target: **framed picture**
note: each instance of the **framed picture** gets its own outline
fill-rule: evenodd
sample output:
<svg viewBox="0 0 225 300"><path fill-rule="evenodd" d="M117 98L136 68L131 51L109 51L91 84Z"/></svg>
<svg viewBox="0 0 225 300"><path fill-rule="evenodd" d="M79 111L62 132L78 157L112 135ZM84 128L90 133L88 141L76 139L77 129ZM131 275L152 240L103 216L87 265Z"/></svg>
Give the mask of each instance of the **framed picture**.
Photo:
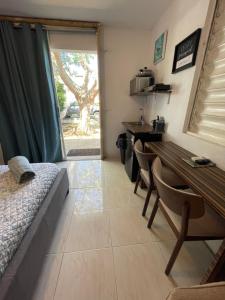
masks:
<svg viewBox="0 0 225 300"><path fill-rule="evenodd" d="M201 29L199 28L194 32L178 44L176 45L175 49L174 58L173 62L172 73L176 73L183 70L188 68L194 66L195 64L198 48L201 33Z"/></svg>
<svg viewBox="0 0 225 300"><path fill-rule="evenodd" d="M166 44L167 36L167 31L166 31L162 33L155 42L154 57L154 64L156 64L164 59L165 55Z"/></svg>

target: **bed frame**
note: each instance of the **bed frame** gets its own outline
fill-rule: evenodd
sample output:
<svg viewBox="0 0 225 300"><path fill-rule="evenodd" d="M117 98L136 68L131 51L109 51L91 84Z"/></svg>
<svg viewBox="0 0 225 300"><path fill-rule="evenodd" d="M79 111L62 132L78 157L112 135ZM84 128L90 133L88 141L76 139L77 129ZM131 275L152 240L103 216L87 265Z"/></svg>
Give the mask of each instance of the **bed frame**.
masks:
<svg viewBox="0 0 225 300"><path fill-rule="evenodd" d="M34 219L12 259L0 280L0 300L31 300L39 274L40 274L47 251L49 247L56 225L59 216L63 206L66 196L69 191L69 183L66 169L61 169Z"/></svg>

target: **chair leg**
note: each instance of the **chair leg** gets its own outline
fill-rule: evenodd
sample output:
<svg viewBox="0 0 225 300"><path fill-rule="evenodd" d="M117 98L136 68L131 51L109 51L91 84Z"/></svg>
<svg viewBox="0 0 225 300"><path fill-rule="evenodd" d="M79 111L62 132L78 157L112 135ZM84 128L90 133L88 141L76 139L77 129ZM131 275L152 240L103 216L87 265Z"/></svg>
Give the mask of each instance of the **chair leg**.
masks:
<svg viewBox="0 0 225 300"><path fill-rule="evenodd" d="M147 227L150 229L155 217L156 213L158 209L159 197L158 193L157 192L157 197L155 203L150 217L148 223Z"/></svg>
<svg viewBox="0 0 225 300"><path fill-rule="evenodd" d="M179 237L173 251L169 261L166 268L165 273L167 275L169 275L170 272L178 255L182 245L186 238L186 237L188 230L189 217L190 211L190 207L188 202L185 202L183 206L182 212L181 229Z"/></svg>
<svg viewBox="0 0 225 300"><path fill-rule="evenodd" d="M139 169L137 176L135 187L134 192L136 195L137 189L141 179L140 171Z"/></svg>
<svg viewBox="0 0 225 300"><path fill-rule="evenodd" d="M184 241L184 239L180 237L177 241L176 245L175 246L171 256L165 270L165 274L168 275L169 275L172 268L178 255L182 245Z"/></svg>
<svg viewBox="0 0 225 300"><path fill-rule="evenodd" d="M143 206L142 216L145 216L146 214L146 213L149 203L150 198L153 188L151 184L148 189L147 195L145 201L144 208Z"/></svg>

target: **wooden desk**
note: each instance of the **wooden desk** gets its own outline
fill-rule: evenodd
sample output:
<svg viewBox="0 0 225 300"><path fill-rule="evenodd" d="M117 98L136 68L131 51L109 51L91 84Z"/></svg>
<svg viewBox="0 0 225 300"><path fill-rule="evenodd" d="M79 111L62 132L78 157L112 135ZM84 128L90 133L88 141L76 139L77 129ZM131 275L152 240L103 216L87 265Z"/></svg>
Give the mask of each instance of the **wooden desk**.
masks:
<svg viewBox="0 0 225 300"><path fill-rule="evenodd" d="M203 196L204 200L214 209L222 216L225 218L225 171L222 170L216 167L193 168L181 159L184 158L189 158L196 155L188 151L171 142L155 142L153 143L145 143L145 146L151 149L155 153L159 156L163 163L175 171L180 177L184 179L191 188L197 193ZM225 278L225 240L224 240L218 251L212 263L207 272L202 280L202 283L211 282L219 280Z"/></svg>

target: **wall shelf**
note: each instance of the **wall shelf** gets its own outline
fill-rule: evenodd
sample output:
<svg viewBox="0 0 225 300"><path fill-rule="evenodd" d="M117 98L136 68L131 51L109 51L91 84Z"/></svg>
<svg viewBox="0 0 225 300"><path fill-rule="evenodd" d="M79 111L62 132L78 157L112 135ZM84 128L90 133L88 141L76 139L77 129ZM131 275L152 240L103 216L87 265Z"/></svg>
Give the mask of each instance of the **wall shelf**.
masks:
<svg viewBox="0 0 225 300"><path fill-rule="evenodd" d="M162 94L166 94L168 95L168 99L167 104L171 103L170 102L170 96L172 92L172 90L168 90L164 91L163 90L161 91L149 91L143 92L133 93L129 95L132 96L144 96L146 97L152 95L155 97L155 101L157 96L157 95Z"/></svg>
<svg viewBox="0 0 225 300"><path fill-rule="evenodd" d="M129 95L132 96L146 96L160 94L171 94L172 92L172 90L168 90L162 91L164 90L160 91L162 90L158 91L148 91L133 93Z"/></svg>

